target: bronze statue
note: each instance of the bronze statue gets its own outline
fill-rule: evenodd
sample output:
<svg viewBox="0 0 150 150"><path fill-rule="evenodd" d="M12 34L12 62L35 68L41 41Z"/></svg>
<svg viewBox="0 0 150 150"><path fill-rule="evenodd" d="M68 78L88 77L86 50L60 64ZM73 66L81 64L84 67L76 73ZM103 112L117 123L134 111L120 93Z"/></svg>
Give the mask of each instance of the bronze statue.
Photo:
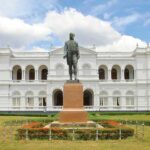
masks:
<svg viewBox="0 0 150 150"><path fill-rule="evenodd" d="M80 57L78 45L78 43L74 40L75 34L71 33L70 32L69 38L70 38L66 43L65 41L64 52L64 57L62 57L67 59L67 63L69 67L69 72L70 80L72 80L72 76L74 73L74 79L77 80L77 66L78 60Z"/></svg>

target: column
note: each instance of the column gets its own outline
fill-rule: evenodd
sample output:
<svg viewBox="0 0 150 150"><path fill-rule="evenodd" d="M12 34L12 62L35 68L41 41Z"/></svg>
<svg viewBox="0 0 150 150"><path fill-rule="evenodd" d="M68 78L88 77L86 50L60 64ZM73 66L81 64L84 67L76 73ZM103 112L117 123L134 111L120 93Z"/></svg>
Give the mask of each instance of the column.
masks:
<svg viewBox="0 0 150 150"><path fill-rule="evenodd" d="M20 107L21 105L21 110L25 110L26 108L26 97L24 96L22 96L20 102L21 102Z"/></svg>
<svg viewBox="0 0 150 150"><path fill-rule="evenodd" d="M126 96L122 96L121 99L121 110L126 110Z"/></svg>
<svg viewBox="0 0 150 150"><path fill-rule="evenodd" d="M25 80L25 70L23 68L22 73L22 80Z"/></svg>
<svg viewBox="0 0 150 150"><path fill-rule="evenodd" d="M108 109L112 111L113 109L113 97L112 96L108 96Z"/></svg>
<svg viewBox="0 0 150 150"><path fill-rule="evenodd" d="M111 69L109 69L108 72L108 81L109 81L113 80L111 78Z"/></svg>
<svg viewBox="0 0 150 150"><path fill-rule="evenodd" d="M35 80L38 80L38 70L36 68L35 73Z"/></svg>
<svg viewBox="0 0 150 150"><path fill-rule="evenodd" d="M47 97L46 101L47 99L47 111L52 111L52 105L53 107L52 102L52 94L48 94Z"/></svg>
<svg viewBox="0 0 150 150"><path fill-rule="evenodd" d="M34 110L38 110L39 108L38 109L39 103L39 97L36 95L34 98Z"/></svg>
<svg viewBox="0 0 150 150"><path fill-rule="evenodd" d="M125 80L124 75L124 69L121 69L121 81L124 81Z"/></svg>
<svg viewBox="0 0 150 150"><path fill-rule="evenodd" d="M99 110L99 93L96 93L94 96L93 104L94 108L94 110Z"/></svg>

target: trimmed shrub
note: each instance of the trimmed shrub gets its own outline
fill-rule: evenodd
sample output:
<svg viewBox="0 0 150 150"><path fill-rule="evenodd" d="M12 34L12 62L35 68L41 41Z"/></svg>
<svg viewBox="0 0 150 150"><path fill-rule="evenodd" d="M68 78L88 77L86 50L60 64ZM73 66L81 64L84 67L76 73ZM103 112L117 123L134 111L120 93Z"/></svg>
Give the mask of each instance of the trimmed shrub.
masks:
<svg viewBox="0 0 150 150"><path fill-rule="evenodd" d="M27 131L28 133L28 138L31 139L48 139L49 135L48 137L49 130L46 128L22 128L17 130L18 134L17 135L17 139L25 139L26 137Z"/></svg>
<svg viewBox="0 0 150 150"><path fill-rule="evenodd" d="M94 129L76 129L75 132L75 139L78 140L95 140L96 136L96 130Z"/></svg>
<svg viewBox="0 0 150 150"><path fill-rule="evenodd" d="M118 127L122 124L121 123L113 120L105 120L101 121L98 123L104 127L112 128L113 127Z"/></svg>
<svg viewBox="0 0 150 150"><path fill-rule="evenodd" d="M47 128L43 128L43 126L41 123L35 122L30 123L32 124L25 125L21 128L17 130L17 139L24 139L27 137L30 139L49 139L50 133L50 129L51 131L51 139L56 140L71 140L73 135L76 140L94 140L96 139L96 135L97 129L95 128L78 129L74 129L74 136L73 133L73 129L66 129L55 127L50 128L52 129ZM113 128L99 128L98 131L98 139L119 139L121 135L121 138L124 139L130 136L133 136L134 134L134 130L128 127L123 126L116 126L115 128L115 125L118 125L117 122L110 121L106 123L113 125ZM120 125L120 123L118 124ZM121 134L120 133L121 130Z"/></svg>
<svg viewBox="0 0 150 150"><path fill-rule="evenodd" d="M22 128L17 130L18 134L17 135L17 139L25 139L26 137L27 131L28 133L28 138L31 139L48 139L49 137L49 132L50 132L48 128ZM57 140L55 139L65 140L63 139L68 139L69 137L66 130L61 129L57 128L51 128L51 133L52 139Z"/></svg>
<svg viewBox="0 0 150 150"><path fill-rule="evenodd" d="M57 128L51 128L51 131L52 139L57 140L57 139L62 140L64 140L69 139L69 135L67 131L68 130Z"/></svg>
<svg viewBox="0 0 150 150"><path fill-rule="evenodd" d="M43 124L39 122L32 122L32 123L24 125L23 124L23 128L38 128L43 127Z"/></svg>
<svg viewBox="0 0 150 150"><path fill-rule="evenodd" d="M130 136L133 136L134 134L134 130L130 128L124 127L120 127L122 128L104 128L100 130L99 131L99 139L119 139L120 137L120 129L121 131L121 139L125 139Z"/></svg>

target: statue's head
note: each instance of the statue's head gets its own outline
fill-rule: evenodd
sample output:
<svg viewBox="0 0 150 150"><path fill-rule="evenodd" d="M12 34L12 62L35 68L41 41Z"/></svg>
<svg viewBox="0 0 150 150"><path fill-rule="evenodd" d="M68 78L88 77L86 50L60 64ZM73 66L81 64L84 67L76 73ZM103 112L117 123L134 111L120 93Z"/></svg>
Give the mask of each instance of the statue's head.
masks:
<svg viewBox="0 0 150 150"><path fill-rule="evenodd" d="M70 33L69 36L70 40L74 40L75 34L74 33Z"/></svg>

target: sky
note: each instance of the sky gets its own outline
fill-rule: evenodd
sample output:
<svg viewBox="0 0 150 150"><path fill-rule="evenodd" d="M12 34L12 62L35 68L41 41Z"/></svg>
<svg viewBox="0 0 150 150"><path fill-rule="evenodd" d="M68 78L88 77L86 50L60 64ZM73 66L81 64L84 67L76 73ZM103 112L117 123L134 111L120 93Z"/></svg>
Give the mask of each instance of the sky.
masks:
<svg viewBox="0 0 150 150"><path fill-rule="evenodd" d="M69 33L72 32L76 34L75 38L79 45L84 47L91 48L96 47L95 51L131 51L135 50L137 43L139 47L146 47L148 42L150 44L150 0L128 0L124 1L120 0L0 0L0 47L10 47L15 51L48 51L54 48L63 46L65 41L67 41Z"/></svg>

